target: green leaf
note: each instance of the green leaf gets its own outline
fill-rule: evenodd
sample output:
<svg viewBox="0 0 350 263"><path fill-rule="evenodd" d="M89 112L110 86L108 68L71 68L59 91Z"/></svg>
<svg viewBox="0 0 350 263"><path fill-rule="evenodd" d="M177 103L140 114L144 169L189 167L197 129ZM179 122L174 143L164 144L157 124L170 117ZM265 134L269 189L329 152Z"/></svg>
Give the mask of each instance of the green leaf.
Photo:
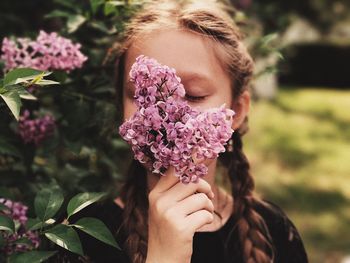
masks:
<svg viewBox="0 0 350 263"><path fill-rule="evenodd" d="M7 231L11 232L9 233L14 233L15 231L15 226L14 221L10 218L4 215L0 215L0 230Z"/></svg>
<svg viewBox="0 0 350 263"><path fill-rule="evenodd" d="M124 6L126 4L125 1L115 1L111 0L113 1L108 1L107 3L114 6Z"/></svg>
<svg viewBox="0 0 350 263"><path fill-rule="evenodd" d="M25 83L29 86L30 85L44 85L46 84L41 84L47 82L51 84L47 84L45 85L58 84L57 82L49 80L44 80L45 72L43 72L33 78L32 80L31 77L23 78L21 78L17 79L16 83ZM51 74L52 72L48 73ZM29 81L30 79L30 83ZM22 82L19 82L20 81Z"/></svg>
<svg viewBox="0 0 350 263"><path fill-rule="evenodd" d="M80 5L76 5L78 4L74 1L70 0L53 0L53 2L55 5L56 6L61 6L65 8L65 9L69 9L73 11L79 11L80 7Z"/></svg>
<svg viewBox="0 0 350 263"><path fill-rule="evenodd" d="M7 73L4 78L4 84L3 82L4 87L11 85L17 84L19 83L26 82L29 80L36 79L34 78L40 75L43 74L43 76L46 76L52 73L48 72L39 71L34 69L28 68L17 68Z"/></svg>
<svg viewBox="0 0 350 263"><path fill-rule="evenodd" d="M26 229L33 231L33 230L37 230L41 228L43 228L47 226L51 225L56 222L55 220L51 218L43 222L40 219L36 218L28 218L26 225Z"/></svg>
<svg viewBox="0 0 350 263"><path fill-rule="evenodd" d="M37 98L30 93L28 92L26 88L21 85L23 84L13 84L15 85L7 86L8 87L4 88L5 92L17 92L20 97L20 98L33 100L37 100Z"/></svg>
<svg viewBox="0 0 350 263"><path fill-rule="evenodd" d="M16 119L17 120L19 119L20 109L22 104L21 101L20 97L18 93L13 91L11 91L1 94L0 95L3 99L9 108Z"/></svg>
<svg viewBox="0 0 350 263"><path fill-rule="evenodd" d="M26 90L24 89L18 92L18 93L20 97L20 98L30 100L37 100L37 98Z"/></svg>
<svg viewBox="0 0 350 263"><path fill-rule="evenodd" d="M14 219L13 222L14 220L15 228L15 232L17 232L21 226L21 224L18 220Z"/></svg>
<svg viewBox="0 0 350 263"><path fill-rule="evenodd" d="M276 33L270 33L272 34L265 35L261 40L261 45L264 47L268 46L270 43L278 38L278 34Z"/></svg>
<svg viewBox="0 0 350 263"><path fill-rule="evenodd" d="M0 203L0 211L10 210L9 209L9 207L2 203Z"/></svg>
<svg viewBox="0 0 350 263"><path fill-rule="evenodd" d="M28 218L27 222L26 223L26 229L31 230L35 230L39 229L43 226L43 222L39 219L37 218Z"/></svg>
<svg viewBox="0 0 350 263"><path fill-rule="evenodd" d="M26 245L30 246L33 245L32 241L27 237L22 237L18 239L14 242L14 244L19 245Z"/></svg>
<svg viewBox="0 0 350 263"><path fill-rule="evenodd" d="M113 236L109 230L102 221L99 220L95 218L91 218L87 217L79 220L74 224L72 225L79 229L99 240L107 244L117 248L120 249Z"/></svg>
<svg viewBox="0 0 350 263"><path fill-rule="evenodd" d="M15 85L13 86L9 86L5 89L8 91L10 91L17 92L20 97L20 98L30 100L37 100L37 98L35 97L24 88L23 86L19 85Z"/></svg>
<svg viewBox="0 0 350 263"><path fill-rule="evenodd" d="M5 93L8 91L7 89L3 88L1 84L0 85L0 94Z"/></svg>
<svg viewBox="0 0 350 263"><path fill-rule="evenodd" d="M103 5L104 0L90 0L91 9L93 14L95 14L97 12L98 8L102 3Z"/></svg>
<svg viewBox="0 0 350 263"><path fill-rule="evenodd" d="M129 147L128 145L124 140L120 139L113 139L111 145L112 143L113 148L118 149L116 150L121 150L128 149Z"/></svg>
<svg viewBox="0 0 350 263"><path fill-rule="evenodd" d="M97 21L93 21L95 22L90 22L89 25L94 28L104 33L109 34L115 34L117 32L116 28L112 26L113 27L108 28L103 22Z"/></svg>
<svg viewBox="0 0 350 263"><path fill-rule="evenodd" d="M111 4L110 1L108 2L106 2L104 6L104 15L107 16L115 12L116 10L116 9L115 5Z"/></svg>
<svg viewBox="0 0 350 263"><path fill-rule="evenodd" d="M64 17L67 18L73 14L70 13L65 11L59 10L55 10L51 12L44 16L46 18Z"/></svg>
<svg viewBox="0 0 350 263"><path fill-rule="evenodd" d="M72 227L66 225L60 224L58 225L57 225L51 229L45 232L45 236L50 240L56 244L72 252L76 253L80 255L84 255L83 254L81 243L77 233L76 232Z"/></svg>
<svg viewBox="0 0 350 263"><path fill-rule="evenodd" d="M72 15L68 17L67 23L68 33L72 33L76 31L86 20L86 18L84 16L80 15Z"/></svg>
<svg viewBox="0 0 350 263"><path fill-rule="evenodd" d="M9 258L9 263L39 263L44 261L51 257L58 252L54 251L29 251L31 252L26 252L22 253L14 254Z"/></svg>
<svg viewBox="0 0 350 263"><path fill-rule="evenodd" d="M58 188L47 188L49 189L44 189L39 192L35 198L34 205L37 217L43 221L43 222L54 216L60 208L64 200L61 190Z"/></svg>
<svg viewBox="0 0 350 263"><path fill-rule="evenodd" d="M68 76L68 74L64 71L54 71L53 74L53 78L57 80L60 83L64 83L66 80Z"/></svg>
<svg viewBox="0 0 350 263"><path fill-rule="evenodd" d="M68 218L79 211L93 203L96 202L102 198L107 194L105 193L82 193L78 194L71 199L68 204L67 209Z"/></svg>
<svg viewBox="0 0 350 263"><path fill-rule="evenodd" d="M50 80L42 79L38 81L34 84L42 86L52 85L54 85L61 84L59 82Z"/></svg>

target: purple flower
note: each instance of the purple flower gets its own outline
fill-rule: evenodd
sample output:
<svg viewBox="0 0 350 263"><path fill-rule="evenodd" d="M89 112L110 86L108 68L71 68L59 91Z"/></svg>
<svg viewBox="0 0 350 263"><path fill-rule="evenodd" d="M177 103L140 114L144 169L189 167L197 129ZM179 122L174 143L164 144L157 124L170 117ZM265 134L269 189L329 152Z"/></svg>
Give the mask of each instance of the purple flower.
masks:
<svg viewBox="0 0 350 263"><path fill-rule="evenodd" d="M135 86L135 102L138 108L135 114L119 127L119 133L131 146L135 158L142 163L146 163L153 173L163 174L170 166L174 166L176 174L183 183L195 182L207 173L209 169L201 161L208 158L216 158L218 154L225 151L225 145L232 135L232 117L235 113L223 105L218 108L202 111L191 107L185 99L185 90L180 78L176 74L175 70L159 63L154 59L141 55L131 67L130 78Z"/></svg>
<svg viewBox="0 0 350 263"><path fill-rule="evenodd" d="M0 251L2 250L6 255L10 255L16 252L24 252L32 250L39 247L40 243L39 235L37 231L25 231L23 227L16 233L14 234L7 234L3 233L3 236L5 240L5 246L0 249ZM30 242L15 243L20 239L25 239L29 241Z"/></svg>
<svg viewBox="0 0 350 263"><path fill-rule="evenodd" d="M53 135L55 127L55 120L51 115L47 115L41 118L30 119L30 112L27 110L25 110L19 119L18 126L18 132L24 143L33 143L37 146L43 141Z"/></svg>
<svg viewBox="0 0 350 263"><path fill-rule="evenodd" d="M17 220L20 224L24 224L27 222L27 218L26 214L28 209L28 207L19 202L15 202L8 199L5 199L1 198L0 201L0 203L2 203L10 209L8 210L4 210L4 213L9 216L14 220Z"/></svg>
<svg viewBox="0 0 350 263"><path fill-rule="evenodd" d="M31 250L38 247L40 243L39 236L36 231L28 231L25 229L25 225L28 219L26 214L28 209L28 207L19 202L15 202L11 200L1 198L0 203L2 203L10 209L5 210L0 213L2 213L9 217L19 224L18 230L12 234L4 232L0 233L5 241L5 245L0 249L0 251L3 251L6 255L10 255L15 252L23 252ZM30 242L26 243L16 243L16 241L23 238L27 239Z"/></svg>
<svg viewBox="0 0 350 263"><path fill-rule="evenodd" d="M63 70L68 72L76 68L80 68L87 59L80 51L81 45L79 44L75 44L69 39L59 36L56 32L48 33L40 31L36 40L31 40L27 38L17 38L15 42L7 38L3 39L1 51L3 52L0 58L5 62L5 72L18 67L29 67L40 70Z"/></svg>

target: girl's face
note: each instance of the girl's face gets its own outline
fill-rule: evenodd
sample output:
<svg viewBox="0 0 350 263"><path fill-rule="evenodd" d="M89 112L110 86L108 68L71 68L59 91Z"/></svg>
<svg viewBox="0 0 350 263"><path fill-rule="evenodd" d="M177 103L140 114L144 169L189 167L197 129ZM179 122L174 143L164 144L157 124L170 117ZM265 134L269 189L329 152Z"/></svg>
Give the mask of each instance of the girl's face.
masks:
<svg viewBox="0 0 350 263"><path fill-rule="evenodd" d="M133 98L135 90L134 86L130 81L129 72L137 57L142 54L155 59L160 63L168 66L174 68L186 90L186 98L190 105L204 109L218 107L225 103L227 107L232 107L232 95L231 80L222 67L218 57L214 52L214 47L219 48L212 40L187 31L181 30L170 29L147 34L147 36L138 38L127 51L125 65L123 101L124 107L124 118L128 119L136 112L136 106Z"/></svg>
<svg viewBox="0 0 350 263"><path fill-rule="evenodd" d="M132 46L128 50L126 55L124 76L123 91L124 118L129 119L137 110L134 100L135 87L130 80L129 73L132 65L140 54L156 59L159 63L174 68L186 90L186 98L191 106L203 109L218 107L225 103L227 107L232 108L235 112L232 128L235 130L241 125L249 109L250 99L249 92L245 91L237 98L233 99L233 94L230 77L221 65L217 52L223 52L219 46L214 44L212 40L184 30L169 29L155 32L139 38L133 42ZM212 184L214 183L216 164L216 159L207 164L209 169L208 174L205 179ZM149 185L150 190L155 183L158 177L150 177Z"/></svg>

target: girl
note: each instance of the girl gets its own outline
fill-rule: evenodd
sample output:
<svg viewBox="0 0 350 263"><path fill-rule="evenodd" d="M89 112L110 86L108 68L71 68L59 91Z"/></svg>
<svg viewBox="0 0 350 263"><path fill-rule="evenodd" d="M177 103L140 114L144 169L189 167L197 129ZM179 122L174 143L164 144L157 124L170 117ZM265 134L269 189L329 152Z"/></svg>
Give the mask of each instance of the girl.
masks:
<svg viewBox="0 0 350 263"><path fill-rule="evenodd" d="M118 96L123 114L125 119L129 119L136 110L134 102L134 86L130 82L128 73L136 58L142 54L155 59L162 64L175 68L186 90L186 98L191 105L203 109L218 107L224 103L235 111L232 129L235 130L226 150L218 159L206 161L210 172L197 183L183 184L177 179L171 167L162 178L151 173L136 160L132 163L120 196L113 202L107 202L90 206L82 216L94 216L103 220L115 235L121 246L121 252L81 233L86 258L94 262L171 263L207 262L266 263L270 262L289 263L307 263L306 253L297 230L278 207L268 202L260 200L253 196L254 182L249 170L249 164L243 152L241 137L247 132L247 118L250 102L248 84L253 72L253 62L244 45L238 29L225 11L224 7L213 1L167 1L152 1L128 23L125 33L125 37L118 48L117 75ZM225 176L230 180L230 192L218 187L215 179L219 163L225 170Z"/></svg>

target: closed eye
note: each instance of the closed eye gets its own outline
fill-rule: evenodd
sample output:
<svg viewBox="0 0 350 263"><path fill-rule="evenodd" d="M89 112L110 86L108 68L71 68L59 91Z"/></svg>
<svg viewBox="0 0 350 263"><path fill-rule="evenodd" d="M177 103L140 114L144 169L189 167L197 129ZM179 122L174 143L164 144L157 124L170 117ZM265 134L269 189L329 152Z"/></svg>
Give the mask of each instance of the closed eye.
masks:
<svg viewBox="0 0 350 263"><path fill-rule="evenodd" d="M207 97L205 96L194 96L187 94L186 93L185 97L188 101L195 102L197 102L205 99Z"/></svg>

